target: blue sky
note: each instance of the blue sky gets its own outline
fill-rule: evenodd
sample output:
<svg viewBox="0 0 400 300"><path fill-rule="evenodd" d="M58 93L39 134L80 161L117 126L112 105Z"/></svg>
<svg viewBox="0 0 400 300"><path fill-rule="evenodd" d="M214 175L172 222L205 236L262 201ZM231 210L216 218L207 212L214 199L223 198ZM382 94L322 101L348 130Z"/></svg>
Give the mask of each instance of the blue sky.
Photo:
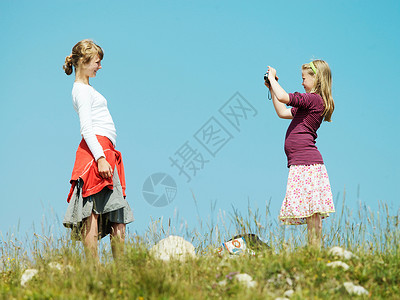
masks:
<svg viewBox="0 0 400 300"><path fill-rule="evenodd" d="M400 99L395 91L399 81L400 25L400 3L395 1L282 1L117 1L0 1L0 57L2 147L0 151L3 169L0 180L3 184L0 232L4 235L8 232L23 234L39 230L44 222L58 229L67 207L66 199L76 149L80 139L78 118L72 106L71 95L73 76L66 76L61 67L74 44L83 38L91 38L103 47L105 54L102 69L91 83L106 98L117 129L117 147L123 154L126 172L128 201L134 210L136 221L128 226L130 232L144 233L153 219L178 219L192 227L198 226L199 217L207 223L213 202L217 211L232 212L232 207L246 213L248 206L265 211L266 202L271 201L270 216L277 218L285 191L288 171L283 146L284 136L290 121L278 119L261 78L269 65L276 68L282 85L287 92L302 91L300 66L314 58L324 59L330 64L333 75L333 94L336 106L332 123L323 123L318 133L317 145L322 153L330 178L334 197L341 200L346 190L346 205L355 209L359 201L375 210L380 200L387 203L395 215L399 209L399 195L395 189L400 179L398 154L399 142L397 105ZM142 192L146 179L154 173L167 173L176 183L177 195L169 205L162 207L151 206L144 198ZM226 143L213 156L196 140L196 133L206 125L217 121L224 129ZM185 145L196 151L198 167L202 157L204 164L190 180L171 164L171 159L177 159ZM236 129L220 111L234 97L239 96L251 109L245 119L243 114Z"/></svg>

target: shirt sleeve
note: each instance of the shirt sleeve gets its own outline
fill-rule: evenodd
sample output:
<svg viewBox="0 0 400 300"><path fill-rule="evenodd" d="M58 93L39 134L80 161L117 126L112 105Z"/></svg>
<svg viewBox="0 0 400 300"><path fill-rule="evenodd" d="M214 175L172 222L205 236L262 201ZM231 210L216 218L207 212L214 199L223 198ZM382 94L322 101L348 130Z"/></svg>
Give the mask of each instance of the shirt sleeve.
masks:
<svg viewBox="0 0 400 300"><path fill-rule="evenodd" d="M287 105L298 108L310 108L310 107L312 104L312 97L308 97L311 95L306 93L300 93L296 92L294 93L289 93L289 96L290 100L288 104Z"/></svg>
<svg viewBox="0 0 400 300"><path fill-rule="evenodd" d="M89 89L85 87L85 88L80 89L74 97L74 99L78 114L80 122L80 132L82 136L86 142L90 150L96 161L102 156L106 157L105 156L102 147L98 141L93 129L92 122L92 106L93 100Z"/></svg>
<svg viewBox="0 0 400 300"><path fill-rule="evenodd" d="M297 107L292 107L291 109L291 113L293 117L294 117L298 109Z"/></svg>

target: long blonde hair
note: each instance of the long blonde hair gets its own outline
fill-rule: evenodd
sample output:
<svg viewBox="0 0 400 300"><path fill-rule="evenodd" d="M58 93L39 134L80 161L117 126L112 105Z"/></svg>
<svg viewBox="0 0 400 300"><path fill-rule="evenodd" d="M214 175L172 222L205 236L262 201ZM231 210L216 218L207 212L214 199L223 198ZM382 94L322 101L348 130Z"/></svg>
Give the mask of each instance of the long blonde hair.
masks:
<svg viewBox="0 0 400 300"><path fill-rule="evenodd" d="M308 72L309 75L315 77L315 82L314 86L310 92L313 93L319 94L322 98L324 102L324 110L322 114L324 121L331 122L331 117L333 113L334 109L334 101L332 95L332 80L331 71L329 65L325 61L321 60L313 60L312 63L315 69L314 71L310 63L302 65L302 70Z"/></svg>
<svg viewBox="0 0 400 300"><path fill-rule="evenodd" d="M64 72L68 75L72 74L73 67L77 68L81 64L85 64L89 63L91 59L97 55L99 56L100 60L102 60L104 55L102 48L89 39L84 39L76 44L72 49L72 54L66 57L65 62L63 66Z"/></svg>

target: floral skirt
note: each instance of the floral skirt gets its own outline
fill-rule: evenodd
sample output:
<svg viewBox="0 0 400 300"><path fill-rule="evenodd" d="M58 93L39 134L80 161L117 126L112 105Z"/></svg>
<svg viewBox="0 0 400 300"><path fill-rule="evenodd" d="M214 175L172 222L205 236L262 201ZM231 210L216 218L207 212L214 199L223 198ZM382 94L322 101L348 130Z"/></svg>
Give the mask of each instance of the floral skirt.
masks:
<svg viewBox="0 0 400 300"><path fill-rule="evenodd" d="M328 217L330 213L335 212L330 184L325 165L321 164L316 164L312 165L290 165L287 186L286 195L281 208L279 218L284 224L291 225L297 225L306 224L307 218L317 213L321 215L322 219Z"/></svg>

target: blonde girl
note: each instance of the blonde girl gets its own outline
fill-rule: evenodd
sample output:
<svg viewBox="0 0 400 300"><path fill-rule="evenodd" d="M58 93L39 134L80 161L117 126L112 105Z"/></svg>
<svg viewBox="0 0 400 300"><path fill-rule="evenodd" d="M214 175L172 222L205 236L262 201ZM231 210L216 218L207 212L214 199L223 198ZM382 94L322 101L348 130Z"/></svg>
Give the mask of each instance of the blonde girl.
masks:
<svg viewBox="0 0 400 300"><path fill-rule="evenodd" d="M268 71L269 82L264 83L270 90L274 107L278 116L284 119L292 119L287 131L285 139L285 151L288 161L289 173L285 198L280 211L279 219L285 224L297 225L302 224L307 224L309 244L320 248L322 228L322 220L335 211L332 196L329 178L321 155L315 144L317 136L317 131L323 120L330 122L334 107L331 89L332 84L331 71L328 64L322 60L315 60L302 66L302 84L306 93L287 93L279 84L276 70L269 66ZM287 109L286 105L292 107Z"/></svg>
<svg viewBox="0 0 400 300"><path fill-rule="evenodd" d="M82 139L77 149L74 167L70 181L71 187L67 200L69 203L63 223L65 227L72 228L74 237L83 241L87 256L98 259L97 246L98 239L110 234L111 245L114 258L119 257L123 252L126 224L133 221L133 214L125 197L125 176L121 153L115 149L117 135L114 123L108 109L106 99L89 84L89 78L94 78L102 67L101 62L104 56L103 49L91 40L86 39L77 43L72 49L72 53L66 57L63 68L66 74L71 75L75 69L75 80L72 90L72 98L73 106L79 117Z"/></svg>

